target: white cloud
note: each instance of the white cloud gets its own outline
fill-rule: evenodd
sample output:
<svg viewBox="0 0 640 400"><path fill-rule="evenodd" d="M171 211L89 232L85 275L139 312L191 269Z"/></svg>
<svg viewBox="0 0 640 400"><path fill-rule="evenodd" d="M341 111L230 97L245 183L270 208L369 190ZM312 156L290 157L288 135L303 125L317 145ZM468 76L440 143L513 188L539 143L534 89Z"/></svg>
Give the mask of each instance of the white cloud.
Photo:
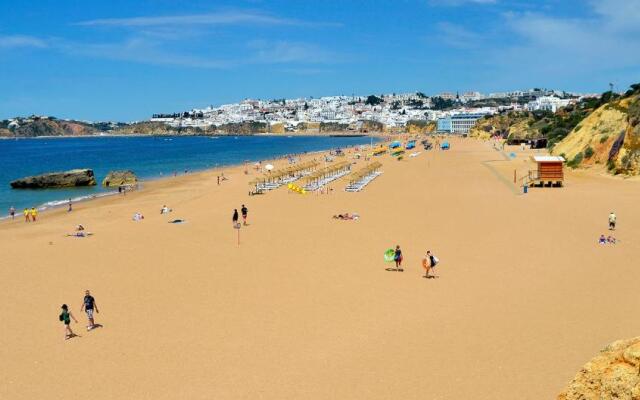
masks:
<svg viewBox="0 0 640 400"><path fill-rule="evenodd" d="M147 16L124 18L117 18L97 19L79 22L77 25L86 26L99 26L128 27L132 28L141 27L178 26L209 25L247 25L251 24L264 25L285 25L296 26L335 25L337 24L307 22L294 19L283 18L271 15L253 11L228 11L228 12L188 15L158 16Z"/></svg>
<svg viewBox="0 0 640 400"><path fill-rule="evenodd" d="M249 43L248 47L254 50L253 62L262 63L296 63L315 64L336 61L338 57L334 54L312 44L302 42L274 41L257 40Z"/></svg>
<svg viewBox="0 0 640 400"><path fill-rule="evenodd" d="M28 47L43 48L47 47L47 43L43 40L36 37L21 35L9 35L7 36L0 36L0 48L9 48Z"/></svg>
<svg viewBox="0 0 640 400"><path fill-rule="evenodd" d="M460 6L468 4L485 5L496 4L499 0L429 0L429 4L435 6Z"/></svg>
<svg viewBox="0 0 640 400"><path fill-rule="evenodd" d="M567 68L589 68L595 70L611 68L623 68L631 66L640 66L640 29L640 13L630 14L618 11L614 12L601 3L608 3L612 8L617 3L624 3L618 0L591 2L595 16L590 18L557 18L535 13L509 14L505 15L507 26L519 38L520 44L513 48L530 59L530 63L546 62ZM628 5L627 12L640 5L640 0L627 0L623 2Z"/></svg>
<svg viewBox="0 0 640 400"><path fill-rule="evenodd" d="M436 38L438 40L450 46L460 48L469 48L477 46L479 42L480 34L471 31L462 26L448 22L442 22L437 25L439 33Z"/></svg>
<svg viewBox="0 0 640 400"><path fill-rule="evenodd" d="M111 43L85 43L61 41L55 41L55 48L64 53L76 56L84 56L88 57L127 61L146 64L157 65L182 66L200 68L228 68L236 63L230 60L207 58L172 52L162 47L161 43L143 38L133 38L123 42Z"/></svg>

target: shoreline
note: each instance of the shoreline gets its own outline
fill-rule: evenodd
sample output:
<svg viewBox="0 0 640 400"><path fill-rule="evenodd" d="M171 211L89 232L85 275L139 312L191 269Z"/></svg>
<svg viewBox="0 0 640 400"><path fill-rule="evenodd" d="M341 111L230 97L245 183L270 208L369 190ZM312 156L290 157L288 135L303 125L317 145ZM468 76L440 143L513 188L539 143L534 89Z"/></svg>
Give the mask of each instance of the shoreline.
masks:
<svg viewBox="0 0 640 400"><path fill-rule="evenodd" d="M49 135L29 137L18 137L0 136L0 140L14 140L37 139L55 139L59 138L63 139L72 138L106 138L129 137L165 137L169 136L178 137L214 137L218 136L223 137L258 136L263 137L326 137L343 138L354 137L374 137L383 138L408 134L403 132L402 134L380 132L362 133L351 133L333 132L323 132L319 133L309 132L302 133L296 132L274 133L239 133L235 134L231 133L219 133L205 134L201 133L195 134L183 134L175 132L167 133L156 133L152 134L138 133L115 134L104 132L88 135Z"/></svg>
<svg viewBox="0 0 640 400"><path fill-rule="evenodd" d="M256 172L253 166L257 161L263 164L275 164L290 157L299 157L300 161L311 156L323 155L327 155L332 149L324 149L300 153L293 153L285 154L279 157L262 160L250 160L249 162L235 163L200 169L190 170L186 173L182 173L177 175L158 176L146 178L138 181L138 187L128 192L129 194L138 193L143 193L148 187L152 187L156 184L166 182L179 182L183 178L212 173L218 171L224 173L224 169L237 170L247 165L247 170ZM120 193L114 190L72 198L73 205L90 203L120 195ZM68 204L68 199L55 199L36 206L38 212L46 212L49 214L54 211L61 210ZM0 225L5 224L13 219L8 215L3 214L0 217ZM16 217L22 217L22 211L16 208ZM369 143L367 144L357 145L366 148L370 147ZM381 138L377 138L379 140L373 144L384 143ZM353 145L344 147L346 150L357 146ZM47 205L50 203L55 203L57 204Z"/></svg>

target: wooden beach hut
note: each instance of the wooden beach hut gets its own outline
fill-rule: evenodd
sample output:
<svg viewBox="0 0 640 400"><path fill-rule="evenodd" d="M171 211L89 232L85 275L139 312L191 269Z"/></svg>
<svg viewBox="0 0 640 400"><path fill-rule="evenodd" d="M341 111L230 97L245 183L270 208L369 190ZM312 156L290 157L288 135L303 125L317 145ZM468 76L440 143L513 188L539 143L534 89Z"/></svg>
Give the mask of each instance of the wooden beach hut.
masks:
<svg viewBox="0 0 640 400"><path fill-rule="evenodd" d="M529 185L551 186L555 185L562 186L564 179L564 166L565 158L558 156L545 156L535 155L530 158L537 164L537 169L529 171Z"/></svg>

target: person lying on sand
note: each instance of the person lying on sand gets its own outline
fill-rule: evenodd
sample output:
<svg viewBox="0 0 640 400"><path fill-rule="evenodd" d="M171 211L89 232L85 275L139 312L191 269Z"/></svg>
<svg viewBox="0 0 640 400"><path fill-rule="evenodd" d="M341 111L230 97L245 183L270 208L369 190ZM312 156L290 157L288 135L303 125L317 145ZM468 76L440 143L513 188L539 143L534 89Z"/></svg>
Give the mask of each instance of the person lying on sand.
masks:
<svg viewBox="0 0 640 400"><path fill-rule="evenodd" d="M65 235L68 237L85 237L93 235L91 232L87 232L82 224L80 224L76 226L75 232L68 234Z"/></svg>
<svg viewBox="0 0 640 400"><path fill-rule="evenodd" d="M161 208L160 214L166 214L173 211L169 208L165 205L163 205L162 210Z"/></svg>
<svg viewBox="0 0 640 400"><path fill-rule="evenodd" d="M170 223L177 224L186 222L186 220L182 219L174 219L174 220L167 222Z"/></svg>
<svg viewBox="0 0 640 400"><path fill-rule="evenodd" d="M344 220L355 220L359 219L359 215L354 213L352 214L348 213L333 215L334 220L335 219Z"/></svg>
<svg viewBox="0 0 640 400"><path fill-rule="evenodd" d="M144 219L144 217L141 213L137 212L133 215L132 219L135 221L140 221Z"/></svg>
<svg viewBox="0 0 640 400"><path fill-rule="evenodd" d="M602 245L607 244L607 239L603 233L599 238L598 243Z"/></svg>
<svg viewBox="0 0 640 400"><path fill-rule="evenodd" d="M616 244L617 241L615 237L611 236L608 236L607 239L607 243L610 244Z"/></svg>
<svg viewBox="0 0 640 400"><path fill-rule="evenodd" d="M86 237L91 236L94 234L90 232L87 232L83 230L84 231L77 231L73 233L67 234L65 235L68 237Z"/></svg>

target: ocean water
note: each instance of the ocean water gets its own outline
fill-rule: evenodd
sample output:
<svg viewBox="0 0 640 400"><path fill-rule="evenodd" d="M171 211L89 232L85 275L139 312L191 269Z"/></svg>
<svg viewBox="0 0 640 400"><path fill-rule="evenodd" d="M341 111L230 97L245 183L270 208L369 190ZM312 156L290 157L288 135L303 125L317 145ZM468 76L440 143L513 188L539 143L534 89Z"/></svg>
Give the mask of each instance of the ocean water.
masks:
<svg viewBox="0 0 640 400"><path fill-rule="evenodd" d="M107 195L114 192L100 187L102 180L110 170L131 169L142 179L150 179L184 173L185 170L194 171L220 166L240 164L246 161L256 161L279 157L287 154L309 152L367 144L377 140L366 137L285 137L261 136L179 137L162 137L100 137L78 138L50 138L7 140L0 140L0 216L6 216L10 207L14 206L20 215L22 208L35 206L43 208L65 203L70 198L77 200L93 196ZM90 168L94 170L98 186L92 187L61 189L11 189L10 184L11 180L43 173L69 170L76 168Z"/></svg>

